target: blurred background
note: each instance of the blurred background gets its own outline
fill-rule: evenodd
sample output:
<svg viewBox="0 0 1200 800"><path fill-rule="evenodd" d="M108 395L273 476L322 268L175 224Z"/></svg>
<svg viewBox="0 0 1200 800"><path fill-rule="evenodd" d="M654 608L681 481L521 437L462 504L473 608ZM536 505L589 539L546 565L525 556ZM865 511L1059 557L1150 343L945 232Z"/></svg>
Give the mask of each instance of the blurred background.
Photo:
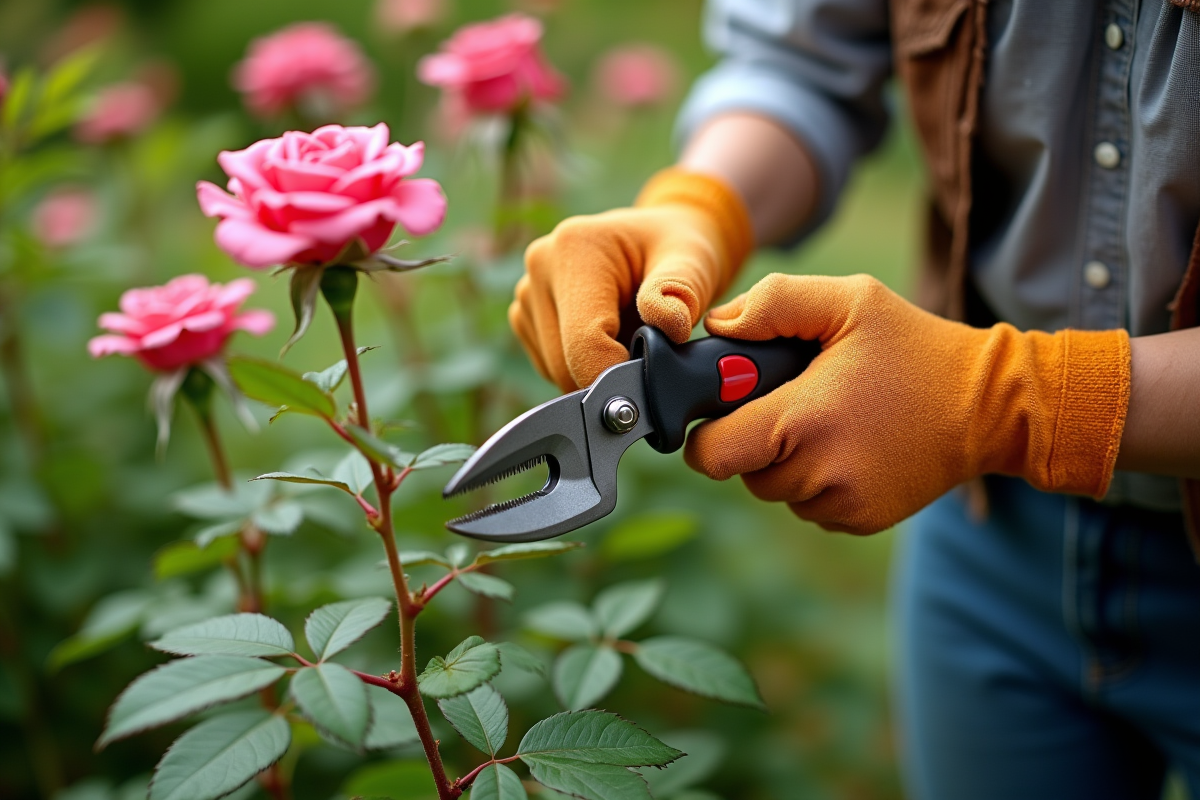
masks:
<svg viewBox="0 0 1200 800"><path fill-rule="evenodd" d="M424 175L441 180L450 202L446 226L405 248L405 258L457 253L453 263L409 275L384 275L361 291L358 342L381 347L363 358L373 412L404 423L397 437L411 449L437 441L480 442L515 413L556 394L528 365L504 324L504 308L521 268L520 245L566 216L627 204L650 173L671 162L673 117L690 81L712 62L701 43L701 0L451 0L417 3L362 0L134 0L100 4L59 0L0 0L0 60L11 106L24 68L45 76L77 59L35 142L5 145L0 179L0 797L112 800L144 796L148 774L181 725L92 751L110 702L131 679L163 659L143 643L181 622L232 611L236 592L218 557L208 559L187 537L216 517L194 499L211 477L195 420L181 406L166 455L156 460L154 422L145 405L152 377L132 359L91 360L85 344L123 291L196 271L221 282L250 274L260 287L247 306L274 310L281 323L266 338L235 337L231 350L275 359L291 325L285 282L236 266L212 244L213 222L199 214L195 181L224 182L215 153L333 116L321 105L264 116L248 112L230 78L253 40L297 21L325 20L360 47L373 75L370 97L335 117L346 124L389 123L395 140L429 145ZM604 705L655 732L690 732L706 767L694 781L716 797L881 799L900 796L888 707L887 567L903 531L860 540L825 533L751 497L737 481L714 485L640 443L625 457L617 512L574 536L588 546L555 562L521 562L496 569L519 589L512 604L479 600L454 585L421 623L419 645L428 654L444 652L469 633L512 639L549 656L558 646L522 631L522 613L550 599L590 600L597 590L620 580L661 575L668 586L664 606L642 633L683 633L717 643L749 664L771 713L724 706L668 689L631 667ZM459 26L517 10L543 19L545 55L571 82L567 96L544 111L536 143L524 159L522 191L509 196L496 161L505 131L485 120L465 121L416 78L416 64ZM772 271L847 274L867 271L906 293L915 247L918 170L909 134L899 121L880 150L863 163L831 223L795 251L757 254L735 291ZM251 499L278 512L265 566L268 608L295 630L316 603L389 591L377 544L350 507L322 492L280 492ZM395 800L431 796L419 783L405 783L415 750L358 756L299 733L286 763L300 800L380 791L363 787L413 785ZM240 477L338 457L326 432L312 419L290 415L248 434L220 400L217 419ZM446 471L414 475L399 494L398 526L409 547L441 550L451 542L441 523L462 510L440 499ZM331 318L321 309L310 333L284 359L295 370L319 370L341 357ZM544 684L513 684L515 730L557 709ZM137 85L121 130L97 130L96 111L113 85ZM356 651L364 669L386 669L395 647L388 629ZM477 763L451 734L443 743L456 775ZM623 87L622 69L642 77Z"/></svg>

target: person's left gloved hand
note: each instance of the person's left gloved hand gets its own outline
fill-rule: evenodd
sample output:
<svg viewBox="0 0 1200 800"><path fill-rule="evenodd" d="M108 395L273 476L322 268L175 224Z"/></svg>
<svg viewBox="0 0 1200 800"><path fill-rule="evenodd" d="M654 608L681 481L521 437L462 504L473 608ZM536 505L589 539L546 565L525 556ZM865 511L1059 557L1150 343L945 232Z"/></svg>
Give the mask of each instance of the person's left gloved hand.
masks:
<svg viewBox="0 0 1200 800"><path fill-rule="evenodd" d="M1038 489L1103 496L1111 479L1128 404L1130 377L1129 340L1125 331L1020 332L1006 323L980 330L921 311L869 276L837 278L775 275L763 279L747 293L710 312L705 325L711 334L760 341L780 336L821 340L823 350L799 378L722 418L697 425L688 438L685 455L688 465L718 480L741 474L750 491L763 500L786 501L796 514L827 529L865 534L882 530L911 515L959 483L989 472L1022 476Z"/></svg>

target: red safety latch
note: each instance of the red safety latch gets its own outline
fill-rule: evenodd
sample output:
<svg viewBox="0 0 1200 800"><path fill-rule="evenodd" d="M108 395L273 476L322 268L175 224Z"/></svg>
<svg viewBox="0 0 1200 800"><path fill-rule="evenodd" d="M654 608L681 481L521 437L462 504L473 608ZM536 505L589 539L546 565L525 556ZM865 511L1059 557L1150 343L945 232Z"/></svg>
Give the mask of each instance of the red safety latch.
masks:
<svg viewBox="0 0 1200 800"><path fill-rule="evenodd" d="M749 358L739 355L731 355L720 358L717 365L721 379L720 398L721 402L734 402L747 396L756 388L759 378L757 367Z"/></svg>

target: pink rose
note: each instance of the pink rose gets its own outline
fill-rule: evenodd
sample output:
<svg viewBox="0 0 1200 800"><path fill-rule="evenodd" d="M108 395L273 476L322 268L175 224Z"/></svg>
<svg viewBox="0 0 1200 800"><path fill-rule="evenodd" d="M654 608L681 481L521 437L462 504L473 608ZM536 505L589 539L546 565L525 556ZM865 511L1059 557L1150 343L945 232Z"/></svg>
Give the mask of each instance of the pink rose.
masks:
<svg viewBox="0 0 1200 800"><path fill-rule="evenodd" d="M2 107L9 88L9 81L7 75L1 67L0 70L0 107Z"/></svg>
<svg viewBox="0 0 1200 800"><path fill-rule="evenodd" d="M389 142L389 128L383 122L371 128L327 125L311 133L289 132L277 139L261 140L245 150L219 153L218 161L230 179L227 185L232 196L204 180L196 186L203 214L221 219L214 236L218 245L236 261L254 268L286 263L327 264L342 255L348 246L357 242L365 256L384 246L398 223L412 235L425 235L439 228L444 218L447 204L439 184L431 179L406 179L422 167L424 144L420 141L408 147Z"/></svg>
<svg viewBox="0 0 1200 800"><path fill-rule="evenodd" d="M113 333L94 337L88 344L88 351L94 358L112 354L132 355L152 370L166 372L203 361L220 353L229 337L239 329L260 336L271 330L275 322L274 316L267 310L254 310L238 313L239 307L256 288L254 282L247 278L237 279L225 285L211 283L202 275L190 274L174 278L164 286L132 289L125 292L120 299L121 313L105 313L100 316L98 326Z"/></svg>
<svg viewBox="0 0 1200 800"><path fill-rule="evenodd" d="M96 202L92 192L79 188L65 188L52 191L35 207L32 217L32 231L40 242L48 247L59 248L70 246L80 241L90 233L94 226L97 214Z"/></svg>
<svg viewBox="0 0 1200 800"><path fill-rule="evenodd" d="M385 32L396 35L404 35L414 30L431 27L442 21L447 13L447 0L377 0L375 8L375 16L379 25Z"/></svg>
<svg viewBox="0 0 1200 800"><path fill-rule="evenodd" d="M112 85L104 89L97 95L88 111L76 126L75 131L76 138L85 143L103 143L114 139L134 136L147 128L157 117L161 109L158 98L150 87L138 82L125 82Z"/></svg>
<svg viewBox="0 0 1200 800"><path fill-rule="evenodd" d="M626 107L642 107L655 105L667 100L678 84L680 70L670 54L658 47L646 44L631 44L611 49L598 63L595 73L595 82L605 98L616 105Z"/></svg>
<svg viewBox="0 0 1200 800"><path fill-rule="evenodd" d="M423 58L418 65L418 75L423 82L461 94L468 107L475 113L509 113L527 100L553 101L565 92L566 82L545 60L538 47L542 34L541 22L531 17L514 13L492 21L464 26L443 44L441 52Z"/></svg>
<svg viewBox="0 0 1200 800"><path fill-rule="evenodd" d="M274 116L295 107L315 108L324 113L345 111L359 106L368 99L374 84L373 70L358 45L325 23L304 22L291 25L251 43L246 57L234 68L233 83L251 112L264 117Z"/></svg>

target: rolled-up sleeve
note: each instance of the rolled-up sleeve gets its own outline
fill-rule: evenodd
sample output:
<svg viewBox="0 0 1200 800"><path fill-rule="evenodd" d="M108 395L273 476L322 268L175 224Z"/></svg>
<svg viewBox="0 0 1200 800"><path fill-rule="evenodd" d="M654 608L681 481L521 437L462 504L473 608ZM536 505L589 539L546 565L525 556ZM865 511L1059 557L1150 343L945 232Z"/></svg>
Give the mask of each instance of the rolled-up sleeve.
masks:
<svg viewBox="0 0 1200 800"><path fill-rule="evenodd" d="M708 0L705 28L706 42L723 57L717 66L699 78L682 108L677 134L684 140L710 117L733 111L749 111L769 116L787 127L806 145L817 165L821 192L814 218L789 243L795 243L829 216L857 158L877 145L886 129L888 118L882 87L890 72L891 57L886 0Z"/></svg>

